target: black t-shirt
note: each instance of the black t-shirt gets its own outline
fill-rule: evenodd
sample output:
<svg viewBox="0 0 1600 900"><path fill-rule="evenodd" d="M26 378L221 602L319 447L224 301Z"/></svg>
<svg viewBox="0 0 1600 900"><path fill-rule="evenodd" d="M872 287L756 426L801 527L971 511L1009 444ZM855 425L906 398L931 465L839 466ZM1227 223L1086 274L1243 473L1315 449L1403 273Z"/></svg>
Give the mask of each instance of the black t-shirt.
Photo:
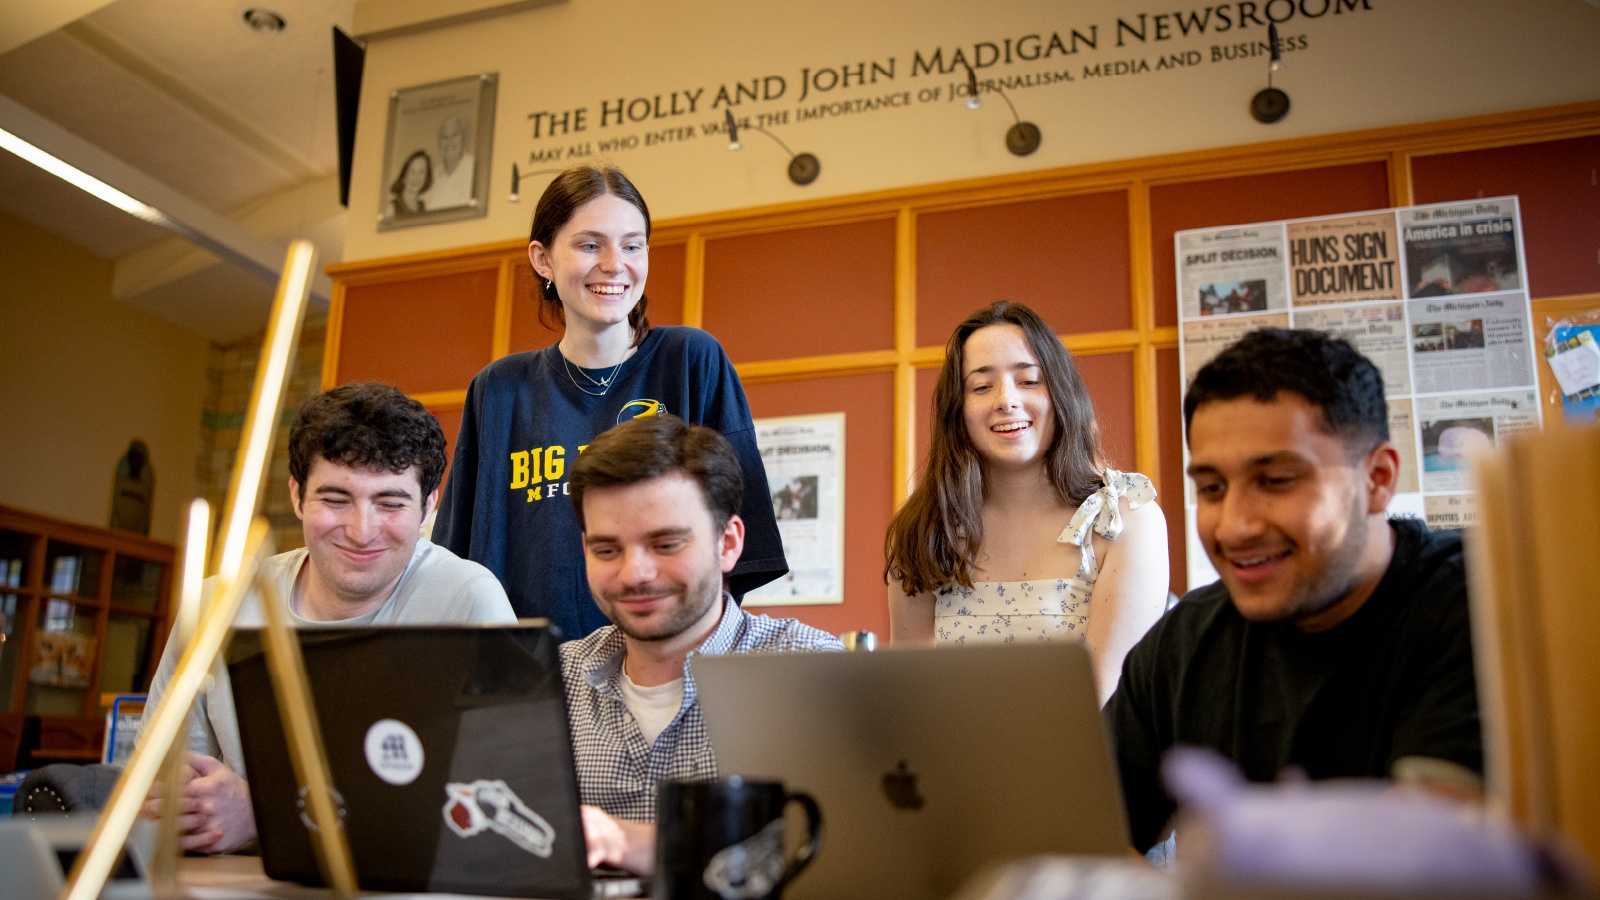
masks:
<svg viewBox="0 0 1600 900"><path fill-rule="evenodd" d="M1251 623L1239 615L1221 581L1193 591L1150 630L1128 655L1117 691L1107 707L1135 848L1147 850L1175 808L1160 784L1161 754L1177 743L1211 748L1234 761L1252 781L1273 781L1285 766L1299 765L1310 777L1388 777L1394 761L1407 756L1439 757L1482 773L1483 756L1460 537L1452 532L1431 533L1419 520L1391 520L1396 539L1392 561L1372 596L1348 620L1325 632L1307 635L1288 623Z"/></svg>

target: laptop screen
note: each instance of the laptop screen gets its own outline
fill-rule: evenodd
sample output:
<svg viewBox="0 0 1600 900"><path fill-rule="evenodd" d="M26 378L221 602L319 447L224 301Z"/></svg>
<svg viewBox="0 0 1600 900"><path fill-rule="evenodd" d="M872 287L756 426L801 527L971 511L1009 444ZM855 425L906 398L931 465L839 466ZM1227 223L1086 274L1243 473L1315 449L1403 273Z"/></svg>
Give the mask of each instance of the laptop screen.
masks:
<svg viewBox="0 0 1600 900"><path fill-rule="evenodd" d="M556 641L546 627L471 627L310 628L298 631L322 738L361 887L369 889L588 899L590 886ZM239 630L229 649L229 669L265 870L273 878L321 885L297 783L290 761L258 631Z"/></svg>

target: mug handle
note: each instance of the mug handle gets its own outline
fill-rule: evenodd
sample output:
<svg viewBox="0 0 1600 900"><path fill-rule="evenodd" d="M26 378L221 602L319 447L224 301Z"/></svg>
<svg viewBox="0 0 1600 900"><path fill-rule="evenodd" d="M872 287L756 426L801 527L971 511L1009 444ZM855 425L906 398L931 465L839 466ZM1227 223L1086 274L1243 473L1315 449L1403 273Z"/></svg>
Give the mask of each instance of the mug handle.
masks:
<svg viewBox="0 0 1600 900"><path fill-rule="evenodd" d="M807 827L810 837L808 844L797 853L794 859L787 863L783 875L774 887L775 892L787 885L810 864L820 849L823 833L822 815L818 803L806 792L792 792L785 799L785 807L790 803L799 803L804 809L807 821Z"/></svg>

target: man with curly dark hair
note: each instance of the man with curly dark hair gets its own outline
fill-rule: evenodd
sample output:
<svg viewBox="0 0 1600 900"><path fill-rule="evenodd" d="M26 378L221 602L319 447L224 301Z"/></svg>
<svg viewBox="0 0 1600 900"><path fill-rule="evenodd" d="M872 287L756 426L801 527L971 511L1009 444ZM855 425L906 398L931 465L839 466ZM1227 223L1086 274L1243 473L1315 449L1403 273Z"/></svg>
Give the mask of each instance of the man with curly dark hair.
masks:
<svg viewBox="0 0 1600 900"><path fill-rule="evenodd" d="M1154 626L1126 657L1118 690L1107 707L1135 846L1142 851L1161 840L1174 805L1162 788L1159 769L1164 751L1178 744L1206 747L1228 757L1253 781L1272 781L1288 766L1314 778L1392 778L1459 795L1476 793L1484 767L1460 537L1407 517L1388 518L1389 503L1402 484L1399 453L1390 438L1382 374L1347 342L1313 330L1262 329L1245 334L1197 373L1184 405L1199 539L1221 579L1192 591Z"/></svg>
<svg viewBox="0 0 1600 900"><path fill-rule="evenodd" d="M516 619L502 586L490 571L420 537L421 525L436 505L446 460L444 438L437 419L420 404L390 386L371 382L344 385L306 400L290 430L289 490L295 513L301 521L306 546L265 559L257 574L287 599L294 627L493 623L513 623ZM179 812L184 850L220 853L238 848L256 837L231 688L225 671L218 665L212 687L198 697L188 736L189 757L186 785ZM155 709L177 665L176 648L169 641L152 682L149 703ZM246 597L234 624L248 628L264 624L258 593ZM160 799L154 793L146 805L147 814L159 815Z"/></svg>

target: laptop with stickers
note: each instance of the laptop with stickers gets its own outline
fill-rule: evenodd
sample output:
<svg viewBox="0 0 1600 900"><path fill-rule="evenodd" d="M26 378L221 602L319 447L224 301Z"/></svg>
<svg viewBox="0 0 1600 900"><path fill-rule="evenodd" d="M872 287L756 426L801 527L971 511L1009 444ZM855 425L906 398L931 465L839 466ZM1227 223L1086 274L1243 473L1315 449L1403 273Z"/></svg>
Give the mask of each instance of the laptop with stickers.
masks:
<svg viewBox="0 0 1600 900"><path fill-rule="evenodd" d="M298 631L324 743L360 886L364 889L447 892L588 900L592 894L556 642L549 628L521 626L334 628ZM229 647L229 669L265 872L274 879L322 885L262 650L260 631L240 629Z"/></svg>
<svg viewBox="0 0 1600 900"><path fill-rule="evenodd" d="M822 807L825 842L814 862L784 892L792 900L854 896L884 899L949 897L976 872L994 863L1036 854L1124 855L1130 845L1106 728L1098 706L1087 650L1075 643L887 650L873 653L695 656L690 663L720 775L783 781L787 790L809 792Z"/></svg>

